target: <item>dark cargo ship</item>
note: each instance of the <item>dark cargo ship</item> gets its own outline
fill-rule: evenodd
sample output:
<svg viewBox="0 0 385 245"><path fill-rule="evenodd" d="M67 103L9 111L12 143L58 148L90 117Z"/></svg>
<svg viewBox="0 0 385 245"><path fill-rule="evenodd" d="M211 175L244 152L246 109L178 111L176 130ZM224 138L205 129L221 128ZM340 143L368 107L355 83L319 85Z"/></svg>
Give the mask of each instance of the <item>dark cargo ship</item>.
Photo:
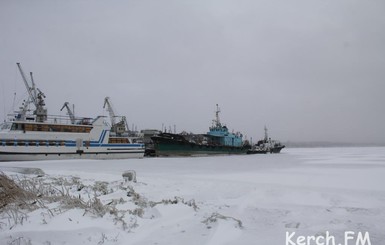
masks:
<svg viewBox="0 0 385 245"><path fill-rule="evenodd" d="M212 126L206 134L189 134L185 133L181 134L164 133L151 137L154 144L155 154L158 156L186 156L197 155L220 154L245 154L250 147L250 145L242 141L243 135L240 133L231 133L226 126L221 124L219 116L220 111L217 104L216 116Z"/></svg>

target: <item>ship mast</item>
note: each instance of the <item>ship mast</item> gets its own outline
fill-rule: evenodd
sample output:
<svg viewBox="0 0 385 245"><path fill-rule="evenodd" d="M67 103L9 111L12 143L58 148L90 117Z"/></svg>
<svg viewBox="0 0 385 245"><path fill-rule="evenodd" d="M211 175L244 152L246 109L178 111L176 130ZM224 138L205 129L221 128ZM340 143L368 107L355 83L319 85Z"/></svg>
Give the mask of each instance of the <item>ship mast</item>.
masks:
<svg viewBox="0 0 385 245"><path fill-rule="evenodd" d="M219 115L220 111L220 109L217 103L216 105L217 109L216 110L216 117L213 121L214 127L221 127L220 119Z"/></svg>
<svg viewBox="0 0 385 245"><path fill-rule="evenodd" d="M268 140L268 133L267 132L268 130L266 126L264 128L265 134L265 138L264 139L266 143Z"/></svg>

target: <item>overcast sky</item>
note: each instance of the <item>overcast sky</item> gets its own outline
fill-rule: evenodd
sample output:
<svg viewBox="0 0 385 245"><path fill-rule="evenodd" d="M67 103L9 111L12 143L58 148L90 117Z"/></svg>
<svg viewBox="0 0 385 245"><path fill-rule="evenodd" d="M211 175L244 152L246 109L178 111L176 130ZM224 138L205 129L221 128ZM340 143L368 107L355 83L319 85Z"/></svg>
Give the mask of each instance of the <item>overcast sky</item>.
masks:
<svg viewBox="0 0 385 245"><path fill-rule="evenodd" d="M15 63L20 61L25 72L33 71L36 84L47 95L46 102L50 114L65 114L59 110L65 101L75 104L76 115L92 117L103 114L103 98L109 96L118 114L125 115L130 125L135 124L138 129L167 127L176 125L177 131L207 132L214 116L216 103L220 105L222 122L231 130L238 131L254 139L262 138L264 125L268 126L271 137L284 141L385 142L385 0L204 0L151 0L66 0L19 0L0 0L0 120L12 110L15 92L17 107L27 93Z"/></svg>

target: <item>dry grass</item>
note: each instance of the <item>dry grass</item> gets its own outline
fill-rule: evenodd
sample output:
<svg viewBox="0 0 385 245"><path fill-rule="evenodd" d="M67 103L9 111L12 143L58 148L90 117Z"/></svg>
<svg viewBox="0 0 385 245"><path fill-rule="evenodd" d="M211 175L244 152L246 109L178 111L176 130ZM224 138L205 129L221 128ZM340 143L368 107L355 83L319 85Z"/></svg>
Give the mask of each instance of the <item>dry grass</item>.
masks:
<svg viewBox="0 0 385 245"><path fill-rule="evenodd" d="M146 198L135 191L134 187L125 182L114 182L110 183L101 181L96 181L89 185L85 185L80 178L71 176L64 176L56 177L37 175L38 176L14 175L8 176L0 171L0 231L6 229L12 229L17 225L21 225L30 218L29 215L32 211L39 209L42 216L42 224L48 224L50 219L56 215L60 215L68 210L75 209L84 210L84 215L100 218L104 217L106 214L113 218L115 225L121 226L122 230L129 232L138 226L137 221L138 218L143 218L147 209L151 209L158 205L182 204L191 207L196 211L199 209L194 200L186 201L180 197L176 197L173 199L164 199L158 202L150 201ZM110 194L116 191L121 192L122 196L118 199L111 199L108 203L104 203L100 198ZM131 209L121 209L116 205L131 201L135 206Z"/></svg>
<svg viewBox="0 0 385 245"><path fill-rule="evenodd" d="M0 210L4 208L8 205L11 204L15 204L18 206L23 206L27 204L27 202L36 198L36 195L30 192L25 190L15 183L15 181L11 179L6 175L2 172L0 172Z"/></svg>

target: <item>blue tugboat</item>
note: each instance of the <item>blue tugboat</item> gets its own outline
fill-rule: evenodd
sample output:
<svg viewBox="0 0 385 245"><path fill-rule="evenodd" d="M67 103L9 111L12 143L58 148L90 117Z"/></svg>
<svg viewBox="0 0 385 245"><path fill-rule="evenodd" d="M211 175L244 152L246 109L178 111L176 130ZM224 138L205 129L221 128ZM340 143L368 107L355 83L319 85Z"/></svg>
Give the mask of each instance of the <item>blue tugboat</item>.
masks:
<svg viewBox="0 0 385 245"><path fill-rule="evenodd" d="M164 133L151 137L154 144L154 148L157 156L186 156L197 155L220 154L245 154L250 147L251 146L244 142L242 133L231 133L226 126L221 124L219 116L220 111L218 105L217 106L216 115L212 125L206 134L190 134L184 133L180 134Z"/></svg>

